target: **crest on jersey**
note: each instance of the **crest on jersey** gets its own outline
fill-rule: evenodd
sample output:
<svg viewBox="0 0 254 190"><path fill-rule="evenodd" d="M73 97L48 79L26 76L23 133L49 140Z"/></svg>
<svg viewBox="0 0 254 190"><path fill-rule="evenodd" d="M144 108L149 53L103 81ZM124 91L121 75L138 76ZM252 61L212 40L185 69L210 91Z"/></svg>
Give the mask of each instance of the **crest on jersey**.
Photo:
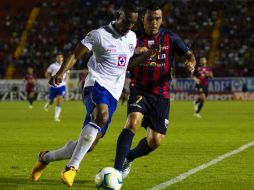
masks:
<svg viewBox="0 0 254 190"><path fill-rule="evenodd" d="M134 50L134 45L132 44L129 45L129 49L132 53Z"/></svg>
<svg viewBox="0 0 254 190"><path fill-rule="evenodd" d="M128 57L124 56L119 56L118 58L118 62L117 66L119 66L124 67L126 64L126 58Z"/></svg>
<svg viewBox="0 0 254 190"><path fill-rule="evenodd" d="M154 41L155 40L148 40L148 47L151 47L154 43L155 45Z"/></svg>

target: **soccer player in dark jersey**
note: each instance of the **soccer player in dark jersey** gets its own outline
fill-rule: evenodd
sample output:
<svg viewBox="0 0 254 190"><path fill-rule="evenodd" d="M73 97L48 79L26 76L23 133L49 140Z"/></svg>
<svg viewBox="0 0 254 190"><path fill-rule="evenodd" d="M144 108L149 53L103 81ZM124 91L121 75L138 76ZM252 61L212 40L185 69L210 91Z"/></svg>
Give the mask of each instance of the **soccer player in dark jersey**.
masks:
<svg viewBox="0 0 254 190"><path fill-rule="evenodd" d="M27 73L24 78L26 83L25 88L27 95L27 99L29 103L29 108L32 109L33 107L33 102L35 99L35 90L36 80L36 76L33 71L33 68L32 67L28 67L27 72Z"/></svg>
<svg viewBox="0 0 254 190"><path fill-rule="evenodd" d="M165 136L169 123L168 119L169 115L170 95L170 89L168 81L170 81L172 64L176 53L180 56L185 56L186 60L185 65L188 71L193 72L196 63L194 55L178 36L176 33L161 27L162 19L162 11L159 4L153 2L145 8L142 19L144 27L144 32L138 38L137 47L143 47L143 51L135 52L136 56L131 59L132 64L136 66L130 69L131 74L130 93L128 104L128 114L126 123L124 128L118 137L114 167L122 172L123 178L126 178L129 173L132 162L137 158L147 155L160 146ZM141 125L146 128L147 134L138 144L134 149L130 150L133 138L135 134ZM159 45L158 52L149 51L150 47L154 45Z"/></svg>
<svg viewBox="0 0 254 190"><path fill-rule="evenodd" d="M195 111L194 116L198 118L201 118L200 112L204 104L206 98L208 94L208 82L209 78L212 78L213 76L212 70L207 66L207 61L206 57L201 57L200 60L200 66L197 67L194 73L193 78L196 84L196 88L199 94L198 98L194 101L194 107Z"/></svg>

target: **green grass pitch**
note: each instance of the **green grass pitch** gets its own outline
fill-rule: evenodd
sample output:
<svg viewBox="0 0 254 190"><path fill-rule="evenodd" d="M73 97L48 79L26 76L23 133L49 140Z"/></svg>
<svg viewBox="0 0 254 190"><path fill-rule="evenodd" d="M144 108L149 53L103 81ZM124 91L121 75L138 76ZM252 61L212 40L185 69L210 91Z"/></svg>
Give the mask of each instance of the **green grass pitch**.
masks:
<svg viewBox="0 0 254 190"><path fill-rule="evenodd" d="M138 159L134 163L129 177L124 182L122 190L145 190L176 177L180 174L216 158L254 140L254 102L215 102L207 101L202 112L202 119L193 118L193 107L192 102L171 102L170 125L166 138L160 148L148 156ZM67 161L50 163L38 182L31 182L30 173L40 150L47 149L51 150L60 147L70 140L75 140L79 135L85 113L84 107L81 102L64 102L62 106L61 123L55 123L53 119L54 106L46 113L43 109L44 102L35 102L32 110L28 109L27 102L0 102L0 189L5 190L56 190L69 189L60 180L60 173ZM166 188L170 190L254 190L254 146L247 149L195 174L180 182ZM126 106L119 105L106 136L102 139L93 152L87 154L81 164L80 170L71 189L94 189L94 177L99 169L108 166L113 166L117 138L125 122L126 112ZM138 140L145 135L145 130L141 128L135 138L133 145L137 144Z"/></svg>

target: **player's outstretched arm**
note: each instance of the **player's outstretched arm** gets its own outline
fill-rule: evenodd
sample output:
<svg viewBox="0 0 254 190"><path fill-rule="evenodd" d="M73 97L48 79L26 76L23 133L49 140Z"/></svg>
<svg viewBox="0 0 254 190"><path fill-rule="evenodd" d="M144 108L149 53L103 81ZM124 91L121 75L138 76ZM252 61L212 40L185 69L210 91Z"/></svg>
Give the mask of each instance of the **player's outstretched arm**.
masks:
<svg viewBox="0 0 254 190"><path fill-rule="evenodd" d="M139 64L144 63L148 58L157 56L158 52L162 51L161 50L161 45L159 44L156 44L152 45L150 49L149 49L145 47L139 47L135 49L135 54L130 60L128 67L128 69L130 69L134 67Z"/></svg>
<svg viewBox="0 0 254 190"><path fill-rule="evenodd" d="M56 74L56 75L51 77L49 81L49 85L50 84L54 86L55 86L61 83L63 78L64 73L74 66L74 65L77 61L79 59L86 53L89 52L88 48L87 48L83 45L80 43L79 43L74 50L65 60L61 66L59 70Z"/></svg>
<svg viewBox="0 0 254 190"><path fill-rule="evenodd" d="M187 70L188 70L192 75L195 69L196 62L194 54L190 51L189 50L186 54L186 58L185 65Z"/></svg>

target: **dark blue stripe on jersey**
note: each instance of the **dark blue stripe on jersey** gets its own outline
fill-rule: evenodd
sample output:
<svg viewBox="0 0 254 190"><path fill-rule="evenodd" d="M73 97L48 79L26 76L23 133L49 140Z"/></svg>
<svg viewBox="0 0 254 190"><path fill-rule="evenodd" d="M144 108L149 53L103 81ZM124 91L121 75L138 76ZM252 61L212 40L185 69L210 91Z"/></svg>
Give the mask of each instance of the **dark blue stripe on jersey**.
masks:
<svg viewBox="0 0 254 190"><path fill-rule="evenodd" d="M165 47L167 44L164 43L164 35L160 35L159 42L161 45L161 47ZM160 76L161 76L165 77L166 73L165 72L165 65L164 67L160 67ZM159 94L162 95L163 95L163 89L164 83L161 82L159 86ZM167 63L165 61L165 59L159 59L159 64L163 64ZM166 52L164 48L161 52L161 56L164 54L166 54Z"/></svg>
<svg viewBox="0 0 254 190"><path fill-rule="evenodd" d="M152 62L151 60L147 61L141 65L137 66L131 71L133 75L132 76L132 81L131 85L138 88L142 88L144 90L152 93L157 94L165 98L169 98L169 90L168 82L171 78L171 69L175 53L182 55L186 53L189 49L175 33L165 29L161 28L158 35L154 37L148 39L148 37L143 33L138 39L139 47L144 47L144 46L149 48L147 43L144 43L150 40L155 40L159 42L163 48L160 54L159 59L155 60L157 65L155 66L147 66L147 62ZM163 54L165 57L165 59L162 59Z"/></svg>
<svg viewBox="0 0 254 190"><path fill-rule="evenodd" d="M151 86L153 90L153 86L152 86L154 83L154 70L153 66L152 68L148 66L147 65L148 73L148 86ZM154 41L154 37L149 37L148 39L148 43L150 41ZM147 47L150 48L149 46ZM147 44L149 45L149 43Z"/></svg>

